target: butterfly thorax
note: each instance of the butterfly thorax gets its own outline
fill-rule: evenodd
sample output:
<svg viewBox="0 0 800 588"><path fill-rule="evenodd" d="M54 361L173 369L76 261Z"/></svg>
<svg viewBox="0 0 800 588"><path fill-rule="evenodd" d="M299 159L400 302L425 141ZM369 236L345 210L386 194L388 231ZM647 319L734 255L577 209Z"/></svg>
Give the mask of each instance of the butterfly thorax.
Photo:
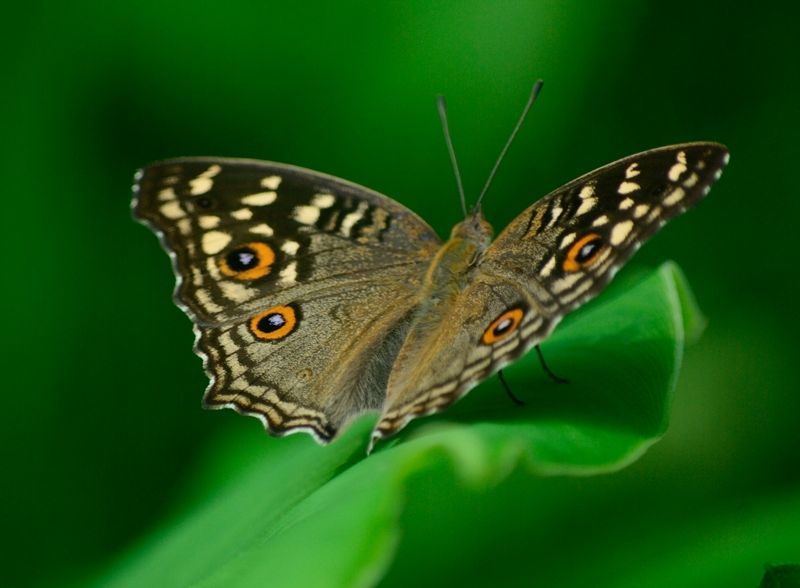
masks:
<svg viewBox="0 0 800 588"><path fill-rule="evenodd" d="M422 290L423 296L427 298L441 299L462 289L469 271L487 248L491 242L493 230L490 224L481 216L479 211L470 215L463 221L453 227L449 240L439 249L427 270Z"/></svg>

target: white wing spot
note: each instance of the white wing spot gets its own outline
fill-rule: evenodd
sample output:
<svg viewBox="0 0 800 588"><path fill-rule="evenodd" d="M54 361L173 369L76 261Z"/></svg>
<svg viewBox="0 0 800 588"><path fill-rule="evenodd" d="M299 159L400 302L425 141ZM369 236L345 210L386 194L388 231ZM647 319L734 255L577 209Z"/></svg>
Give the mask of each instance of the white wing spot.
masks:
<svg viewBox="0 0 800 588"><path fill-rule="evenodd" d="M356 210L346 215L341 224L340 232L345 236L349 236L353 226L360 220L362 219L368 207L367 201L361 201Z"/></svg>
<svg viewBox="0 0 800 588"><path fill-rule="evenodd" d="M635 191L640 189L640 185L635 182L623 181L619 186L618 193L622 195L628 194Z"/></svg>
<svg viewBox="0 0 800 588"><path fill-rule="evenodd" d="M250 228L250 232L263 235L269 237L273 236L274 232L272 228L266 223L261 223Z"/></svg>
<svg viewBox="0 0 800 588"><path fill-rule="evenodd" d="M576 212L576 215L581 215L586 213L593 209L597 203L598 199L594 197L589 197L582 200L581 204Z"/></svg>
<svg viewBox="0 0 800 588"><path fill-rule="evenodd" d="M231 240L231 236L227 233L220 231L211 231L204 234L202 238L202 250L208 255L215 255L225 248Z"/></svg>
<svg viewBox="0 0 800 588"><path fill-rule="evenodd" d="M640 204L635 207L634 212L634 217L636 218L640 218L645 215L648 211L650 207L646 204Z"/></svg>
<svg viewBox="0 0 800 588"><path fill-rule="evenodd" d="M214 228L218 226L220 222L220 217L208 215L199 217L198 222L201 228L205 229L209 229Z"/></svg>
<svg viewBox="0 0 800 588"><path fill-rule="evenodd" d="M201 173L194 179L189 181L190 189L190 194L194 196L205 194L213 187L213 177L217 175L222 169L220 165L214 164Z"/></svg>
<svg viewBox="0 0 800 588"><path fill-rule="evenodd" d="M314 225L320 217L320 209L315 206L302 205L295 207L293 217L299 223L307 225Z"/></svg>
<svg viewBox="0 0 800 588"><path fill-rule="evenodd" d="M159 209L162 215L170 219L176 219L181 218L186 215L177 200L173 200L163 205Z"/></svg>
<svg viewBox="0 0 800 588"><path fill-rule="evenodd" d="M281 250L286 253L290 255L296 255L299 248L299 243L295 241L287 240L281 246Z"/></svg>
<svg viewBox="0 0 800 588"><path fill-rule="evenodd" d="M723 165L727 165L729 163L730 159L730 153L725 153L724 157L723 158Z"/></svg>
<svg viewBox="0 0 800 588"><path fill-rule="evenodd" d="M714 179L718 181L721 176L722 172L722 169L717 169L714 173Z"/></svg>
<svg viewBox="0 0 800 588"><path fill-rule="evenodd" d="M641 173L638 169L638 163L634 162L626 169L625 176L626 179L630 179L637 176Z"/></svg>
<svg viewBox="0 0 800 588"><path fill-rule="evenodd" d="M550 275L556 264L556 257L552 256L545 265L540 272L540 277L547 277Z"/></svg>
<svg viewBox="0 0 800 588"><path fill-rule="evenodd" d="M569 245L575 240L577 235L573 232L568 234L564 236L559 247L561 249L563 249Z"/></svg>
<svg viewBox="0 0 800 588"><path fill-rule="evenodd" d="M316 194L312 200L312 205L321 208L328 208L332 206L335 201L335 197L331 194Z"/></svg>
<svg viewBox="0 0 800 588"><path fill-rule="evenodd" d="M265 206L273 203L277 197L277 193L273 191L256 193L245 196L241 199L242 203L249 206Z"/></svg>
<svg viewBox="0 0 800 588"><path fill-rule="evenodd" d="M230 213L232 217L237 220L249 220L253 215L252 211L248 208L241 208Z"/></svg>
<svg viewBox="0 0 800 588"><path fill-rule="evenodd" d="M264 187L270 190L277 190L282 180L281 176L274 175L263 177L260 183L262 187Z"/></svg>
<svg viewBox="0 0 800 588"><path fill-rule="evenodd" d="M663 203L667 206L672 206L676 204L685 197L685 191L682 187L677 187L664 198Z"/></svg>
<svg viewBox="0 0 800 588"><path fill-rule="evenodd" d="M626 220L616 224L612 230L610 240L611 244L616 246L622 244L632 231L634 224L632 220Z"/></svg>
<svg viewBox="0 0 800 588"><path fill-rule="evenodd" d="M634 202L635 201L630 198L626 198L620 202L619 207L620 210L626 210L633 206Z"/></svg>
<svg viewBox="0 0 800 588"><path fill-rule="evenodd" d="M604 225L608 223L609 222L609 218L608 216L604 214L593 221L592 226L595 227L599 227Z"/></svg>

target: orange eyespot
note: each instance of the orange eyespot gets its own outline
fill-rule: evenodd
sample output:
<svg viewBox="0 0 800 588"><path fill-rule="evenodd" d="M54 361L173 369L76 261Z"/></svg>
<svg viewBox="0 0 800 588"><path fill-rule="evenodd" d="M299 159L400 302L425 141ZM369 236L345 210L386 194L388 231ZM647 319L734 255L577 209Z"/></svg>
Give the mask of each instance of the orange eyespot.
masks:
<svg viewBox="0 0 800 588"><path fill-rule="evenodd" d="M513 308L504 312L493 321L483 334L482 341L484 344L491 345L508 337L518 328L524 315L524 311L520 308Z"/></svg>
<svg viewBox="0 0 800 588"><path fill-rule="evenodd" d="M596 233L591 233L586 235L573 244L568 251L562 267L565 272L574 272L587 267L591 265L597 258L604 245L602 237Z"/></svg>
<svg viewBox="0 0 800 588"><path fill-rule="evenodd" d="M289 335L296 327L298 322L297 318L297 314L294 308L290 306L275 306L259 313L251 318L249 324L251 332L259 339L273 341L282 339Z"/></svg>
<svg viewBox="0 0 800 588"><path fill-rule="evenodd" d="M225 275L240 280L254 280L268 275L275 260L275 252L270 246L262 242L249 242L237 246L233 249L228 251L219 261L220 270Z"/></svg>

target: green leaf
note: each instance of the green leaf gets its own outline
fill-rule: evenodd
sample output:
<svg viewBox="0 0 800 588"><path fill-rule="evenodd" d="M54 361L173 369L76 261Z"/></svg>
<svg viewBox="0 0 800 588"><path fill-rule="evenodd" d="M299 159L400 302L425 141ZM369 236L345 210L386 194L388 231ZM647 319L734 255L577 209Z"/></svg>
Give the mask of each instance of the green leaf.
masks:
<svg viewBox="0 0 800 588"><path fill-rule="evenodd" d="M632 462L664 433L672 391L681 360L686 331L696 335L703 321L682 274L671 262L654 271L617 281L605 294L578 313L567 318L542 348L552 370L569 378L570 384L559 384L548 379L532 353L505 371L514 392L526 400L527 407L513 406L495 380L487 381L444 415L415 421L406 431L365 459L366 441L376 418L371 414L356 421L341 438L328 447L319 447L303 435L273 441L251 433L246 441L239 437L221 443L212 454L188 504L97 581L102 586L261 586L268 585L373 586L387 571L402 535L404 498L408 480L422 472L452 469L461 486L476 490L497 484L520 465L535 473L585 475L615 470Z"/></svg>

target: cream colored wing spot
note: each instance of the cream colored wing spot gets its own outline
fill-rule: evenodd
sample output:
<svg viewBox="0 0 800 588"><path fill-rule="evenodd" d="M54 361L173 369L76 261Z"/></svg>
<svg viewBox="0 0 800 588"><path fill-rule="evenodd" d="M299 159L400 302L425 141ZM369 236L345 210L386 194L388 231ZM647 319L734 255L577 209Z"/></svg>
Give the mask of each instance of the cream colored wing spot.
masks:
<svg viewBox="0 0 800 588"><path fill-rule="evenodd" d="M676 156L676 163L670 167L668 174L669 179L674 182L677 182L680 177L687 169L687 164L686 155L684 151L679 151Z"/></svg>
<svg viewBox="0 0 800 588"><path fill-rule="evenodd" d="M619 207L620 210L626 210L630 208L630 207L634 205L634 201L630 198L626 198L620 202Z"/></svg>
<svg viewBox="0 0 800 588"><path fill-rule="evenodd" d="M222 281L219 285L222 292L225 297L234 302L240 303L245 302L255 297L258 293L258 291L252 288L248 288L240 283L228 281Z"/></svg>
<svg viewBox="0 0 800 588"><path fill-rule="evenodd" d="M637 183L628 181L624 181L619 185L618 194L625 195L640 189L641 186Z"/></svg>
<svg viewBox="0 0 800 588"><path fill-rule="evenodd" d="M545 228L549 228L555 225L558 219L563 212L563 208L559 206L554 206L551 211L551 216L550 220Z"/></svg>
<svg viewBox="0 0 800 588"><path fill-rule="evenodd" d="M579 196L582 199L592 198L595 192L595 187L594 183L590 183L583 186L580 191Z"/></svg>
<svg viewBox="0 0 800 588"><path fill-rule="evenodd" d="M573 232L568 234L564 236L559 246L559 249L563 249L570 245L571 243L575 241L577 234Z"/></svg>
<svg viewBox="0 0 800 588"><path fill-rule="evenodd" d="M548 277L556 266L556 257L553 255L543 267L540 272L540 277Z"/></svg>
<svg viewBox="0 0 800 588"><path fill-rule="evenodd" d="M159 191L157 198L161 201L165 201L174 200L178 198L173 188L169 187L163 189Z"/></svg>
<svg viewBox="0 0 800 588"><path fill-rule="evenodd" d="M592 222L592 226L595 227L599 227L604 225L608 223L609 222L609 218L608 216L604 214L599 217Z"/></svg>
<svg viewBox="0 0 800 588"><path fill-rule="evenodd" d="M672 206L676 204L685 197L685 193L684 189L680 187L675 187L664 199L663 203L667 206Z"/></svg>
<svg viewBox="0 0 800 588"><path fill-rule="evenodd" d="M275 175L270 175L262 178L260 182L261 186L270 190L277 190L282 180L281 176Z"/></svg>
<svg viewBox="0 0 800 588"><path fill-rule="evenodd" d="M210 215L207 215L199 217L198 222L201 228L206 229L210 229L214 228L218 226L220 222L220 218L217 216Z"/></svg>
<svg viewBox="0 0 800 588"><path fill-rule="evenodd" d="M197 289L195 295L200 303L200 304L207 312L214 313L221 313L224 309L220 306L213 302L207 290L201 289Z"/></svg>
<svg viewBox="0 0 800 588"><path fill-rule="evenodd" d="M242 208L231 212L231 216L235 219L238 220L249 220L253 215L252 210L248 208Z"/></svg>
<svg viewBox="0 0 800 588"><path fill-rule="evenodd" d="M277 199L277 193L274 191L265 191L244 196L241 200L242 203L249 206L266 206L272 204Z"/></svg>
<svg viewBox="0 0 800 588"><path fill-rule="evenodd" d="M646 204L640 204L635 207L633 215L634 215L634 218L640 218L645 215L648 211L650 207Z"/></svg>
<svg viewBox="0 0 800 588"><path fill-rule="evenodd" d="M164 217L175 220L176 219L184 217L185 213L177 200L172 200L161 206L159 210Z"/></svg>
<svg viewBox="0 0 800 588"><path fill-rule="evenodd" d="M688 188L692 188L698 182L699 178L698 174L697 174L693 172L683 183L684 187Z"/></svg>
<svg viewBox="0 0 800 588"><path fill-rule="evenodd" d="M661 206L655 206L650 212L646 218L646 222L651 223L661 215L662 210Z"/></svg>
<svg viewBox="0 0 800 588"><path fill-rule="evenodd" d="M320 210L317 206L301 205L294 208L293 217L297 222L306 225L313 225L318 221L320 214Z"/></svg>
<svg viewBox="0 0 800 588"><path fill-rule="evenodd" d="M638 162L633 162L635 163L630 164L626 170L625 175L625 179L630 179L637 176L641 173L638 169Z"/></svg>
<svg viewBox="0 0 800 588"><path fill-rule="evenodd" d="M576 212L576 215L579 216L584 214L590 211L594 208L598 201L598 199L594 197L589 197L583 199L579 207Z"/></svg>
<svg viewBox="0 0 800 588"><path fill-rule="evenodd" d="M274 232L271 226L264 222L261 223L250 228L249 231L252 233L263 235L269 237L273 236Z"/></svg>
<svg viewBox="0 0 800 588"><path fill-rule="evenodd" d="M209 231L203 235L201 243L202 245L203 252L209 255L214 255L218 253L228 245L232 238L229 234L221 231Z"/></svg>
<svg viewBox="0 0 800 588"><path fill-rule="evenodd" d="M568 304L572 302L578 298L590 289L594 283L593 279L588 279L583 282L579 284L571 291L566 293L562 296L560 300L562 304Z"/></svg>
<svg viewBox="0 0 800 588"><path fill-rule="evenodd" d="M630 234L634 226L633 220L626 220L616 224L612 229L610 239L611 244L616 246L622 244Z"/></svg>
<svg viewBox="0 0 800 588"><path fill-rule="evenodd" d="M283 285L294 285L296 282L297 274L297 270L296 268L297 262L293 261L286 265L286 267L281 270L279 274L280 278L280 283Z"/></svg>
<svg viewBox="0 0 800 588"><path fill-rule="evenodd" d="M300 245L297 241L287 240L280 247L283 252L293 256L296 255L299 249Z"/></svg>
<svg viewBox="0 0 800 588"><path fill-rule="evenodd" d="M322 209L328 208L332 206L335 202L335 198L332 194L326 193L322 193L314 196L312 200L312 205Z"/></svg>
<svg viewBox="0 0 800 588"><path fill-rule="evenodd" d="M222 170L221 166L217 164L213 164L207 169L189 182L191 196L196 196L204 194L211 190L213 186L213 178Z"/></svg>
<svg viewBox="0 0 800 588"><path fill-rule="evenodd" d="M342 221L340 229L341 234L349 237L354 225L364 217L364 213L367 211L368 205L366 201L361 201L357 206L356 210L347 214Z"/></svg>
<svg viewBox="0 0 800 588"><path fill-rule="evenodd" d="M550 289L553 294L557 295L569 289L585 275L581 272L575 272L555 281Z"/></svg>

